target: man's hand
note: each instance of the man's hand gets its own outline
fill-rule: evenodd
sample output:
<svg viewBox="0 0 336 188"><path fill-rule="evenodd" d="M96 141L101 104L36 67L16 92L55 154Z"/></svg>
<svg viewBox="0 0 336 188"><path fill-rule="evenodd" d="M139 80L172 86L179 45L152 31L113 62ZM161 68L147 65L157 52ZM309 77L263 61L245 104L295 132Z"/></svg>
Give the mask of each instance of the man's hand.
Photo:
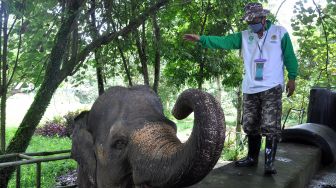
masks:
<svg viewBox="0 0 336 188"><path fill-rule="evenodd" d="M200 36L195 34L185 34L183 37L184 40L195 42L200 40Z"/></svg>
<svg viewBox="0 0 336 188"><path fill-rule="evenodd" d="M293 93L295 89L295 80L288 80L286 87L287 97L290 97Z"/></svg>

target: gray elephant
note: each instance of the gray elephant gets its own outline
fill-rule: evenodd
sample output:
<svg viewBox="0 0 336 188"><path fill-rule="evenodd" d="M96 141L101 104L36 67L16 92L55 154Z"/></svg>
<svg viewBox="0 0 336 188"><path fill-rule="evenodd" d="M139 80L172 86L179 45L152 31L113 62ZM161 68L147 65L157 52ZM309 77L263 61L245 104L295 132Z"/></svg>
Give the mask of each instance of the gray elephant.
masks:
<svg viewBox="0 0 336 188"><path fill-rule="evenodd" d="M175 124L164 116L162 105L158 96L148 86L136 86L131 88L117 87L112 87L97 99L89 112L82 112L75 120L75 128L73 133L72 156L78 163L78 186L82 188L91 187L95 188L128 187L184 187L192 185L198 182L210 172L218 160L222 151L225 137L225 126L224 115L219 103L210 94L194 89L185 90L178 98L173 110L173 115L178 119L185 119L190 113L194 112L194 126L190 138L183 144L176 136L177 129Z"/></svg>

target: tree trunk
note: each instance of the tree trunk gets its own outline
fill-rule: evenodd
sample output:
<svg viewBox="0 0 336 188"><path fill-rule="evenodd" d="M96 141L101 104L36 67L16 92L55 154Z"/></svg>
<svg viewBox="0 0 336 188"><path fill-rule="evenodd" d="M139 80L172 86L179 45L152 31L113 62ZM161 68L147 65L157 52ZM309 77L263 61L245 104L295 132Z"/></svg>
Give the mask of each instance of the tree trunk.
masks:
<svg viewBox="0 0 336 188"><path fill-rule="evenodd" d="M125 70L126 76L128 80L129 86L133 86L131 74L128 63L128 61L125 56L121 45L119 39L116 39L117 47L119 52L122 59L123 65ZM112 19L111 24L112 24L113 32L117 32L116 25L113 21ZM108 6L107 4L106 6Z"/></svg>
<svg viewBox="0 0 336 188"><path fill-rule="evenodd" d="M3 21L3 40L2 67L2 71L1 96L1 124L2 132L4 133L2 142L1 143L1 150L5 152L6 144L5 138L6 128L6 110L7 94L8 90L7 89L7 70L8 64L7 60L8 44L8 19L9 17L6 3L2 2L1 8L3 9L2 11L4 20Z"/></svg>
<svg viewBox="0 0 336 188"><path fill-rule="evenodd" d="M104 79L103 72L103 65L101 61L101 54L99 50L95 50L96 69L97 82L98 86L98 94L101 95L104 93L104 81L103 77Z"/></svg>
<svg viewBox="0 0 336 188"><path fill-rule="evenodd" d="M160 78L160 58L161 60L160 47L161 39L160 28L157 22L157 17L155 13L153 16L153 20L154 38L155 58L154 67L155 72L154 75L154 80L153 89L157 94L158 92L158 90Z"/></svg>
<svg viewBox="0 0 336 188"><path fill-rule="evenodd" d="M0 123L0 130L1 134L0 145L0 152L3 153L5 152L6 142L6 138L5 140L6 134L6 127L4 126ZM4 7L4 2L1 1L0 14L0 56L1 57L3 56L2 51L2 33L3 19ZM0 85L0 93L2 96L2 88ZM2 57L1 59L0 57L1 65L3 63ZM0 80L2 80L2 76L0 73ZM3 111L0 108L1 112ZM2 117L1 115L0 119Z"/></svg>
<svg viewBox="0 0 336 188"><path fill-rule="evenodd" d="M241 143L241 138L242 122L242 103L243 103L241 87L238 87L238 91L236 92L237 96L237 105L236 110L237 108L236 126L236 146L239 146Z"/></svg>
<svg viewBox="0 0 336 188"><path fill-rule="evenodd" d="M221 103L221 93L222 89L221 78L222 77L218 76L214 79L216 79L216 86L217 84L216 92L216 96L215 96L218 102Z"/></svg>
<svg viewBox="0 0 336 188"><path fill-rule="evenodd" d="M200 68L198 83L198 89L202 89L202 87L204 80L204 67L206 58L205 55L207 53L203 53L202 54L203 50L200 46L199 49L199 58L198 60ZM208 16L210 9L211 2L208 0L207 5L207 6L204 11L205 11L204 19L202 20L201 27L200 35L202 35L204 32ZM203 51L205 52L208 50L206 49ZM202 3L203 5L203 0ZM204 7L203 8L204 10Z"/></svg>
<svg viewBox="0 0 336 188"><path fill-rule="evenodd" d="M96 73L98 89L98 94L101 95L104 93L104 86L103 71L102 66L103 68L103 64L101 61L101 54L99 50L98 49L93 53L95 54L96 68ZM96 5L96 0L91 0L90 4L91 6L89 12L91 12L90 16L91 18L91 22L89 22L91 26L91 35L94 41L95 40L97 39L99 35L99 31L96 24L96 17L95 13Z"/></svg>
<svg viewBox="0 0 336 188"><path fill-rule="evenodd" d="M144 84L147 85L149 85L149 80L148 71L147 62L146 45L146 40L145 31L146 27L145 26L145 22L143 22L142 25L142 32L140 37L139 31L136 30L135 33L136 40L136 44L138 51L139 57L141 64L142 72L144 80Z"/></svg>
<svg viewBox="0 0 336 188"><path fill-rule="evenodd" d="M133 86L132 79L128 64L128 61L127 61L123 51L119 43L119 40L117 46L122 59L124 68L126 73L127 79L128 77L129 86Z"/></svg>

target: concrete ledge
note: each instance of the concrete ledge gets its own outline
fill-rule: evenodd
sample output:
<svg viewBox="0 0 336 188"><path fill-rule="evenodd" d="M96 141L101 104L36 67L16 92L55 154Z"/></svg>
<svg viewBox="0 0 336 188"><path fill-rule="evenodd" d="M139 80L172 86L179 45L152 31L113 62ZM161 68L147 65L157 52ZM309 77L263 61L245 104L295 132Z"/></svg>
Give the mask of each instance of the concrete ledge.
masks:
<svg viewBox="0 0 336 188"><path fill-rule="evenodd" d="M336 132L332 129L326 126L321 124L311 123L305 123L288 128L282 131L282 142L286 142L297 143L312 145L316 146L320 148L322 152L322 156L321 163L324 165L332 165L336 160L336 144L335 140L336 136Z"/></svg>
<svg viewBox="0 0 336 188"><path fill-rule="evenodd" d="M289 143L279 143L277 153L275 165L278 172L276 175L270 176L264 176L264 152L260 153L258 167L243 167L239 168L234 166L234 163L230 163L226 165L216 168L206 177L199 183L190 187L195 188L215 187L228 188L303 188L308 184L310 180L320 167L321 153L320 149L314 146Z"/></svg>

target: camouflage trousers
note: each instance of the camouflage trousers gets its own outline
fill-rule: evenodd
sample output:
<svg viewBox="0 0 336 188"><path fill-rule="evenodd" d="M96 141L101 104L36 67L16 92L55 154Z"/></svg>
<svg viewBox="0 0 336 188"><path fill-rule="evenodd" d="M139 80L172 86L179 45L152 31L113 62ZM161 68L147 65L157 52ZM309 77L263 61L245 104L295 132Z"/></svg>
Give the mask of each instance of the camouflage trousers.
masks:
<svg viewBox="0 0 336 188"><path fill-rule="evenodd" d="M282 89L281 85L279 85L263 92L252 94L243 94L243 126L244 132L248 135L255 135L259 134L266 136L276 136L277 140L281 138L281 126L282 104Z"/></svg>

